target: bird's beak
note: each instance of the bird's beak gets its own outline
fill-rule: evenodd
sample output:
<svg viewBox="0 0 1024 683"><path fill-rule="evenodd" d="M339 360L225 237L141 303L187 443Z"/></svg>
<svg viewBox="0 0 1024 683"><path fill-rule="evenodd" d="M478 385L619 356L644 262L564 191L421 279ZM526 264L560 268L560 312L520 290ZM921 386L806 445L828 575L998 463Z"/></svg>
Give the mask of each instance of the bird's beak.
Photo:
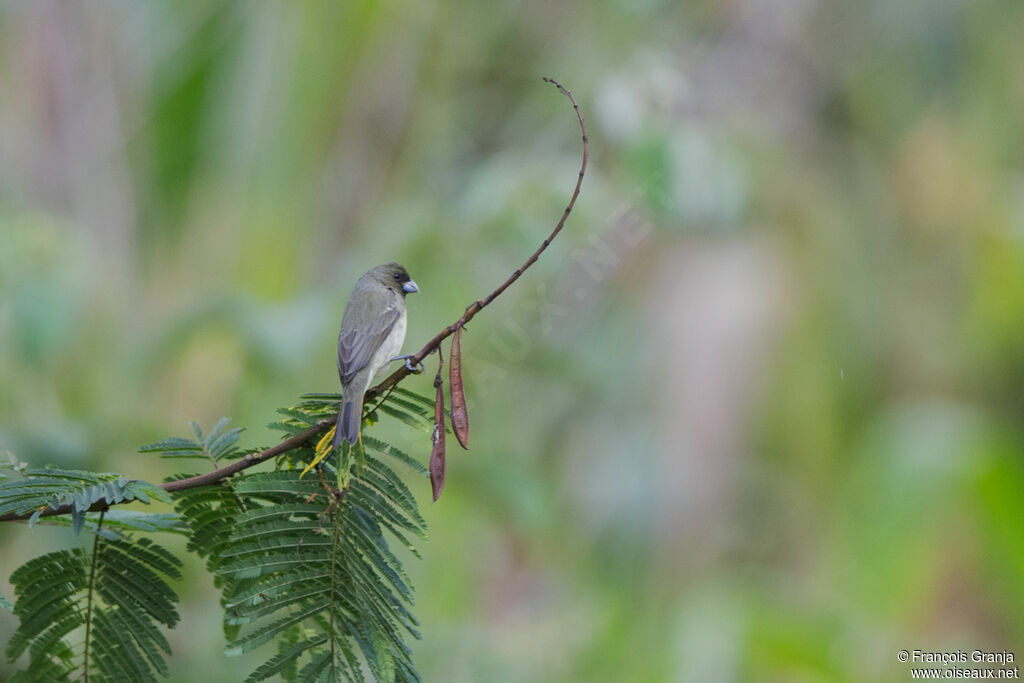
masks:
<svg viewBox="0 0 1024 683"><path fill-rule="evenodd" d="M418 285L412 280L410 280L405 283L402 286L403 291L407 293L415 293L420 291Z"/></svg>

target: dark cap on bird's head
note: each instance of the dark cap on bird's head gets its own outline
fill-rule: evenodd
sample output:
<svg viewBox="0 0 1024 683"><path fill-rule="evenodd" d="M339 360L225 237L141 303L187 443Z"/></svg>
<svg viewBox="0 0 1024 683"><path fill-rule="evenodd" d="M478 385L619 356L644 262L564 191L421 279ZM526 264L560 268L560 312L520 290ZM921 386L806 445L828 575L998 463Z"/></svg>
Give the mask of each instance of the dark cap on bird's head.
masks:
<svg viewBox="0 0 1024 683"><path fill-rule="evenodd" d="M415 282L411 279L406 269L400 264L396 262L390 262L374 268L367 272L361 279L366 278L371 278L381 284L396 290L404 297L408 293L420 292Z"/></svg>

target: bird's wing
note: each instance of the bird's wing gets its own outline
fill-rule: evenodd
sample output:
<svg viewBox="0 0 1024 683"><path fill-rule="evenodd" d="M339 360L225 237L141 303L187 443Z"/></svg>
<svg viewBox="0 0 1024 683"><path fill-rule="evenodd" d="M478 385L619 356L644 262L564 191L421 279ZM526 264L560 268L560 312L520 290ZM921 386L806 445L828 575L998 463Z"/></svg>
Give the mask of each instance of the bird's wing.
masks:
<svg viewBox="0 0 1024 683"><path fill-rule="evenodd" d="M390 291L383 288L372 288L355 294L350 298L343 315L338 346L338 370L342 385L347 384L361 370L366 367L392 330L400 315L401 300ZM365 322L355 324L356 320Z"/></svg>

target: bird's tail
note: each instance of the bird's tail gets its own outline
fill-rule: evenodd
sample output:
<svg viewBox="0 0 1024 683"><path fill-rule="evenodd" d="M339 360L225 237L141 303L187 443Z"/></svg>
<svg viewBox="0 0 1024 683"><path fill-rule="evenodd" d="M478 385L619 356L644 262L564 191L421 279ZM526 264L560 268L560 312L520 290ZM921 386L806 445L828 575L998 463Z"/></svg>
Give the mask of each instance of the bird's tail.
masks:
<svg viewBox="0 0 1024 683"><path fill-rule="evenodd" d="M358 440L360 431L362 396L357 400L343 400L338 415L333 443L333 447L337 448L343 440L353 444Z"/></svg>

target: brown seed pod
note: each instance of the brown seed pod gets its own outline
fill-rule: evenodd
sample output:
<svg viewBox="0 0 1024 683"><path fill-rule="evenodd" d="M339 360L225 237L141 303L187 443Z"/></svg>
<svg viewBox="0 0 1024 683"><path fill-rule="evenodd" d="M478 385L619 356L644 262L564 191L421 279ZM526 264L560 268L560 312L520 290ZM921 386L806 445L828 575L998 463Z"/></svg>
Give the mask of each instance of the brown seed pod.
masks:
<svg viewBox="0 0 1024 683"><path fill-rule="evenodd" d="M463 329L461 325L454 331L450 352L450 379L451 415L453 430L459 443L464 449L468 450L469 421L463 382L461 355L461 340Z"/></svg>
<svg viewBox="0 0 1024 683"><path fill-rule="evenodd" d="M429 464L429 468L432 487L433 501L437 501L444 486L445 478L445 444L446 436L443 382L441 378L441 369L444 363L439 350L439 365L434 384L436 390L435 407L435 418L433 436L433 446Z"/></svg>

